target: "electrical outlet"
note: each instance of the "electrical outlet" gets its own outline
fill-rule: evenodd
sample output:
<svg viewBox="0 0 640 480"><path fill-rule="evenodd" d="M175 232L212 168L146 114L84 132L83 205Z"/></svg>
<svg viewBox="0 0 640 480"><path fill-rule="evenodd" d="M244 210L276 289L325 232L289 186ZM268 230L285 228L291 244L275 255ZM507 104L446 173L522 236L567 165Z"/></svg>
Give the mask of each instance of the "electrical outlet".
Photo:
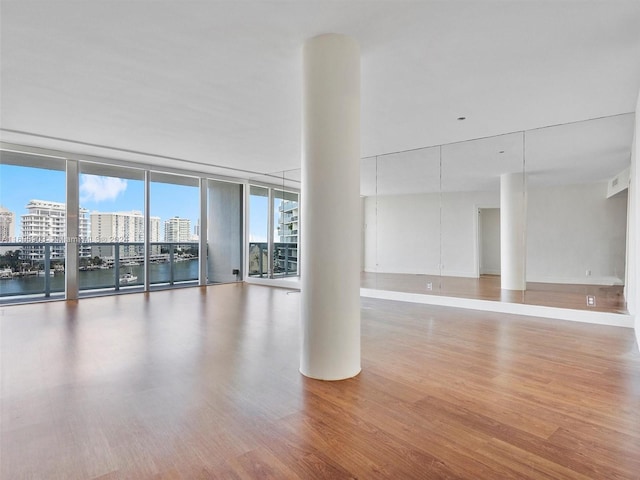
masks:
<svg viewBox="0 0 640 480"><path fill-rule="evenodd" d="M596 299L594 295L587 295L587 306L594 307L596 306Z"/></svg>
<svg viewBox="0 0 640 480"><path fill-rule="evenodd" d="M588 269L586 271L586 276L591 276L591 271L592 270Z"/></svg>
<svg viewBox="0 0 640 480"><path fill-rule="evenodd" d="M432 282L428 282L427 285L427 290L431 290L433 289L433 285Z"/></svg>

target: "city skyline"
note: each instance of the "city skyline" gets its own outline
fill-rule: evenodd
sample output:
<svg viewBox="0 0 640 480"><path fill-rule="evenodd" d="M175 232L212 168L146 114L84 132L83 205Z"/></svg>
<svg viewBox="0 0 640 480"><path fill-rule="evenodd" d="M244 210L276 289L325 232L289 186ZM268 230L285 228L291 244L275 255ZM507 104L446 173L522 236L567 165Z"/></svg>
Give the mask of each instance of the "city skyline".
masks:
<svg viewBox="0 0 640 480"><path fill-rule="evenodd" d="M65 171L0 164L0 206L15 213L14 235L18 236L22 231L21 218L28 213L27 206L32 199L60 203L66 203ZM90 213L113 213L137 211L144 212L144 181L82 174L80 174L80 207L86 209ZM189 219L192 225L197 225L199 217L199 193L197 188L180 185L151 182L150 217L160 217L162 230L164 227L164 221L176 217ZM164 230L159 233L164 238Z"/></svg>
<svg viewBox="0 0 640 480"><path fill-rule="evenodd" d="M0 206L15 214L14 236L19 236L22 231L21 218L28 213L27 206L31 200L40 200L61 203L65 203L66 197L65 184L66 180L64 171L4 164L0 164ZM138 180L84 174L80 174L80 207L91 213L115 213L136 211L144 212L144 181ZM191 230L199 224L199 189L195 187L157 182L150 182L150 217L160 217L160 238L164 239L165 233L164 229L166 220L176 217L190 220ZM263 215L251 215L249 223L249 239L253 242L266 242L268 217ZM268 198L251 195L250 208L255 212L266 212L268 208ZM279 219L278 204L273 213L275 226ZM273 241L279 241L279 232L275 227L272 235ZM278 203L283 199L277 199Z"/></svg>

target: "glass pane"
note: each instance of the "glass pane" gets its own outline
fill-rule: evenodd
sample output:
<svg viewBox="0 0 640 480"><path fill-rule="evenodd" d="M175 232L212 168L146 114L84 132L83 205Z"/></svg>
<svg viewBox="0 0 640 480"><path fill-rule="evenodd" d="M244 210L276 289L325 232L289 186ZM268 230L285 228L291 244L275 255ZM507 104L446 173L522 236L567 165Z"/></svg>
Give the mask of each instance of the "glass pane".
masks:
<svg viewBox="0 0 640 480"><path fill-rule="evenodd" d="M439 148L426 148L377 157L376 169L375 202L365 200L365 216L367 223L365 240L375 242L375 272L372 279L369 273L367 286L384 290L408 291L414 293L432 293L437 289L440 258ZM375 235L370 232L372 214L375 218L373 224ZM366 247L368 261L371 249ZM371 213L372 207L376 213Z"/></svg>
<svg viewBox="0 0 640 480"><path fill-rule="evenodd" d="M634 123L633 113L526 131L526 168L528 188L527 217L527 303L615 312L625 312L624 287L625 281L628 184L630 160Z"/></svg>
<svg viewBox="0 0 640 480"><path fill-rule="evenodd" d="M274 189L273 193L274 235L273 239L274 243L273 277L294 276L298 274L298 261L299 210L298 193L284 190Z"/></svg>
<svg viewBox="0 0 640 480"><path fill-rule="evenodd" d="M200 209L199 180L194 177L173 175L157 172L150 172L150 188L151 242L149 274L151 285L170 285L190 283L197 283L199 271L199 217Z"/></svg>
<svg viewBox="0 0 640 480"><path fill-rule="evenodd" d="M362 239L361 268L361 288L377 288L377 276L375 275L377 271L377 207L377 157L369 157L361 160L360 171L360 192L362 204Z"/></svg>
<svg viewBox="0 0 640 480"><path fill-rule="evenodd" d="M501 177L512 176L521 186L523 181L523 134L519 132L442 146L442 230L441 291L442 295L497 300L501 300L501 248L500 199ZM524 221L521 214L516 237L520 245L524 238ZM511 300L519 299L525 286L513 291ZM523 206L523 192L520 187L518 205ZM522 258L519 263L524 266Z"/></svg>
<svg viewBox="0 0 640 480"><path fill-rule="evenodd" d="M251 185L249 199L249 244L248 275L252 277L267 277L269 272L268 263L268 234L269 212L269 188Z"/></svg>
<svg viewBox="0 0 640 480"><path fill-rule="evenodd" d="M63 159L3 151L0 154L0 302L30 298L57 295L62 296L65 288L64 273L65 259L66 211L65 163ZM86 225L81 223L81 227L86 229Z"/></svg>
<svg viewBox="0 0 640 480"><path fill-rule="evenodd" d="M88 238L81 243L79 251L79 291L110 291L142 286L144 282L144 237L145 233L144 210L144 173L140 170L117 167L106 165L81 162L80 167L80 199L81 213L86 210L88 218ZM157 230L157 222L152 222L152 232Z"/></svg>

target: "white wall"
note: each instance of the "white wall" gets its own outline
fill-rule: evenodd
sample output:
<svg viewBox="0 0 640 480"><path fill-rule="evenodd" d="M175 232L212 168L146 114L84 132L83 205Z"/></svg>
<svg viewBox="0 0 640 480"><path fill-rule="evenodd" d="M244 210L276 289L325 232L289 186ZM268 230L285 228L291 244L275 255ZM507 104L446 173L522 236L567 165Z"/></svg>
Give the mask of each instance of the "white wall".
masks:
<svg viewBox="0 0 640 480"><path fill-rule="evenodd" d="M444 193L441 199L439 194L425 194L367 197L365 201L365 271L376 272L422 274L436 275L440 273L439 265L442 264L442 275L474 277L477 273L476 245L477 207L499 207L499 193L483 192ZM440 206L442 202L442 252L440 246Z"/></svg>
<svg viewBox="0 0 640 480"><path fill-rule="evenodd" d="M534 282L591 284L623 284L625 279L626 225L627 196L625 191L607 200L607 182L592 184L573 185L529 190L527 209L527 281ZM588 277L587 269L592 273Z"/></svg>
<svg viewBox="0 0 640 480"><path fill-rule="evenodd" d="M374 272L422 274L439 274L438 265L440 261L440 227L439 194L422 194L420 195L406 195L367 197L365 201L365 271Z"/></svg>

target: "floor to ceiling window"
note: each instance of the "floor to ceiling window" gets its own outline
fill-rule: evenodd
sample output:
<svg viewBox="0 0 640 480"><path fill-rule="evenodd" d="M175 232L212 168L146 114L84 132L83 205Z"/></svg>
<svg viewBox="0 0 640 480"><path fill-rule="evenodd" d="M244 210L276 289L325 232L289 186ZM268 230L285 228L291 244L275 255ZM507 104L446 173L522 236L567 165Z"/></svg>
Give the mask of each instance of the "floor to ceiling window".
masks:
<svg viewBox="0 0 640 480"><path fill-rule="evenodd" d="M102 291L139 288L144 285L144 249L145 227L144 184L144 171L100 164L82 162L80 166L79 191L81 207L87 211L89 236L80 246L78 281L80 291L96 293Z"/></svg>
<svg viewBox="0 0 640 480"><path fill-rule="evenodd" d="M268 234L269 228L269 188L252 185L249 188L249 238L248 261L248 275L251 277L268 277L270 273L269 264Z"/></svg>
<svg viewBox="0 0 640 480"><path fill-rule="evenodd" d="M248 213L248 276L255 278L279 278L299 275L298 260L298 243L300 227L299 210L299 193L282 187L250 185L248 199L249 204Z"/></svg>
<svg viewBox="0 0 640 480"><path fill-rule="evenodd" d="M65 160L59 158L8 151L3 151L0 159L0 301L4 302L19 299L25 300L46 297L60 297L64 295L66 218ZM81 234L86 232L86 210L80 210Z"/></svg>
<svg viewBox="0 0 640 480"><path fill-rule="evenodd" d="M199 179L195 177L168 174L157 172L150 172L150 224L151 228L150 239L149 268L150 284L157 285L195 284L198 280L199 270L199 238L200 234Z"/></svg>
<svg viewBox="0 0 640 480"><path fill-rule="evenodd" d="M243 280L244 191L242 182L208 179L205 175L177 170L170 172L153 171L140 164L99 159L95 157L66 159L63 153L3 144L0 153L0 303L12 303L51 298L76 298L82 296L141 291L184 285L233 282ZM67 231L75 232L74 217L78 222L78 234L69 239ZM74 259L66 258L66 249L73 250Z"/></svg>
<svg viewBox="0 0 640 480"><path fill-rule="evenodd" d="M276 225L274 232L273 277L285 276L294 276L298 274L298 247L299 225L299 214L298 193L282 190L274 190L273 195L273 205L274 225Z"/></svg>

